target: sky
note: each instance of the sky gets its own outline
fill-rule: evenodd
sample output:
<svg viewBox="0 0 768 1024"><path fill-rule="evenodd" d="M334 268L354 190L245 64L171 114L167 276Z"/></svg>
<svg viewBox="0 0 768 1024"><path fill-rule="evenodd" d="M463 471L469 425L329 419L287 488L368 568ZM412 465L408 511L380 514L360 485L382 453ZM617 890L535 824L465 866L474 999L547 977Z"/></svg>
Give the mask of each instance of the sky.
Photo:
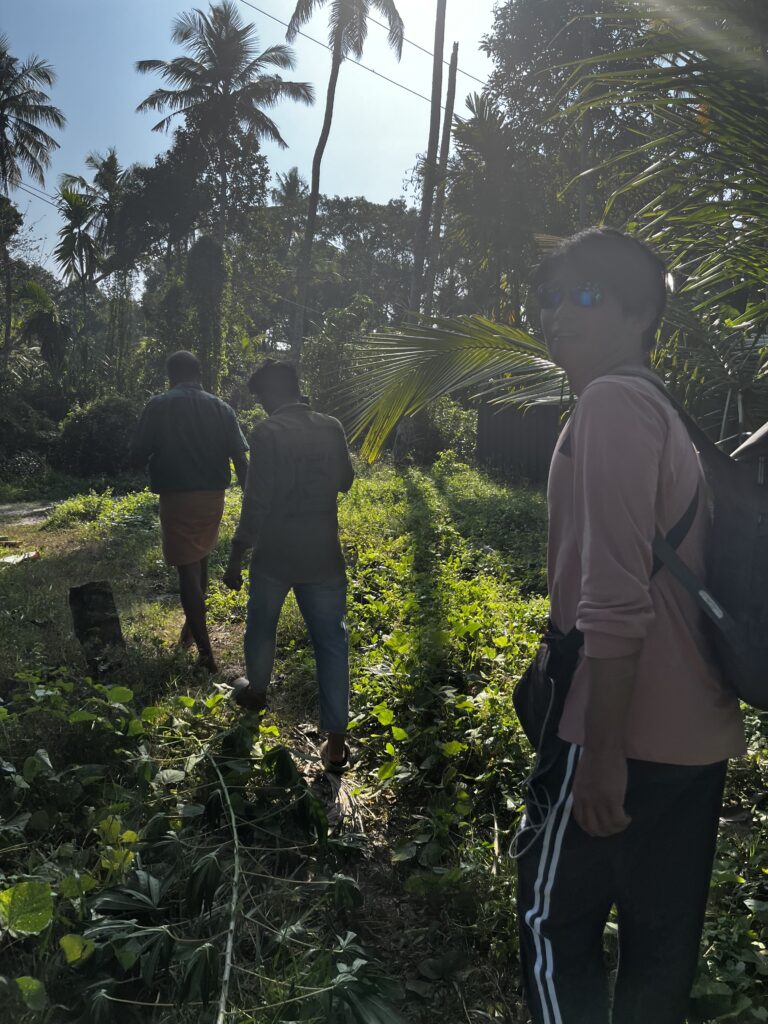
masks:
<svg viewBox="0 0 768 1024"><path fill-rule="evenodd" d="M60 144L46 177L46 192L54 193L61 173L85 173L84 156L115 146L121 163L149 162L171 142L167 135L151 131L159 115L135 113L136 105L161 83L156 75L138 75L133 66L137 59L169 59L181 52L169 39L174 16L195 6L208 6L201 0L67 0L0 0L0 31L9 37L11 54L23 59L34 53L53 63L58 77L50 96L67 117L67 127L56 135ZM341 68L333 124L322 168L321 189L326 194L363 196L378 203L403 194L418 154L426 150L430 103L349 62ZM285 78L314 83L317 100L312 108L285 101L271 112L289 148L265 142L263 148L274 175L296 165L307 180L322 120L331 53L302 36L293 45L297 60L295 71L283 73ZM448 0L445 51L448 60L453 42L460 42L458 75L456 113L462 115L467 94L480 90L490 71L490 60L479 49L479 40L491 29L495 0ZM431 91L432 57L405 43L400 63L387 45L385 31L371 23L362 62L428 98ZM38 257L51 271L56 270L51 257L59 224L57 210L19 190L13 198L24 214L28 240L39 240ZM431 51L433 45L435 0L397 0L407 38ZM239 0L244 18L256 25L262 50L284 41L285 27ZM294 7L294 0L249 0L263 11L287 23ZM325 44L328 38L327 13L321 9L303 31Z"/></svg>

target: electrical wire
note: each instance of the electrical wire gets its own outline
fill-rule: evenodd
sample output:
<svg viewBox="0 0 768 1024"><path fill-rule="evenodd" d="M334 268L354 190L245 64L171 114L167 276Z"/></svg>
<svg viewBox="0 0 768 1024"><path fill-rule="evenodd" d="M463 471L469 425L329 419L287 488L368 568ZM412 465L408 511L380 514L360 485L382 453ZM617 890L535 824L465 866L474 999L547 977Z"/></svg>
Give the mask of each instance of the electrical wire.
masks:
<svg viewBox="0 0 768 1024"><path fill-rule="evenodd" d="M51 198L49 198L47 193L38 194L38 191L33 191L30 187L23 183L19 183L16 187L28 194L31 197L46 203L54 208L58 210L58 204Z"/></svg>
<svg viewBox="0 0 768 1024"><path fill-rule="evenodd" d="M380 72L353 57L347 56L345 59L374 75L419 98L431 104L431 99L427 96ZM288 23L255 5L248 0L239 0L245 5L287 28ZM300 30L296 33L331 52L331 46ZM444 105L439 108L444 111Z"/></svg>
<svg viewBox="0 0 768 1024"><path fill-rule="evenodd" d="M404 36L403 41L427 55L434 58L434 53L423 46L411 40ZM483 86L488 83L458 67L457 72L478 83ZM366 19L381 28L388 31L388 26L369 15ZM442 63L447 67L450 67L450 62L443 59Z"/></svg>

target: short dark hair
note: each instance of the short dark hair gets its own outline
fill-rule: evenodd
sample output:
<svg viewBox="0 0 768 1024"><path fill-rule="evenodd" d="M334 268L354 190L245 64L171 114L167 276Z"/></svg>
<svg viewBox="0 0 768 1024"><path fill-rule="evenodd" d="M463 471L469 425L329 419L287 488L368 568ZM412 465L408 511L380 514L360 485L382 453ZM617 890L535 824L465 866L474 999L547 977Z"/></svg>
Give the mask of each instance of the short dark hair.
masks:
<svg viewBox="0 0 768 1024"><path fill-rule="evenodd" d="M179 350L170 355L167 359L165 365L169 381L178 382L189 380L200 380L202 375L201 365L198 359L191 351Z"/></svg>
<svg viewBox="0 0 768 1024"><path fill-rule="evenodd" d="M273 394L273 395L299 398L300 391L297 368L295 363L285 360L279 360L267 359L256 369L249 379L248 388L255 395Z"/></svg>
<svg viewBox="0 0 768 1024"><path fill-rule="evenodd" d="M577 270L585 278L609 288L617 298L625 313L637 315L652 312L654 318L642 338L647 352L652 350L667 301L667 269L664 260L648 245L636 237L612 228L592 227L565 239L552 253L548 254L536 270L533 279L534 287L550 280L565 268Z"/></svg>

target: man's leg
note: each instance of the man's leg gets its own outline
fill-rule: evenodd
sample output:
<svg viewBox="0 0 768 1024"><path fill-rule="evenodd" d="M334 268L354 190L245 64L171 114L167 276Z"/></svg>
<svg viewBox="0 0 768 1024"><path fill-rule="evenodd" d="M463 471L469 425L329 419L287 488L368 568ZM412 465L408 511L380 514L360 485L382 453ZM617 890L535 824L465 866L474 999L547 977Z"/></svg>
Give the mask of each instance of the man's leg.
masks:
<svg viewBox="0 0 768 1024"><path fill-rule="evenodd" d="M713 860L727 764L723 763L697 768L630 762L630 787L634 776L636 793L642 794L642 804L635 809L628 800L627 813L634 816L639 827L635 841L622 863L618 900L620 956L614 1003L613 1024L681 1024L685 1018L696 967ZM642 828L645 805L658 810Z"/></svg>
<svg viewBox="0 0 768 1024"><path fill-rule="evenodd" d="M327 582L299 584L293 587L299 607L308 628L315 652L319 693L320 717L320 728L328 733L327 753L330 761L341 765L345 757L345 738L348 724L349 702L348 638L345 620L347 581L343 578Z"/></svg>
<svg viewBox="0 0 768 1024"><path fill-rule="evenodd" d="M200 566L200 572L201 586L204 599L206 598L209 580L208 565L208 555L198 563ZM188 619L186 617L181 631L180 642L182 646L187 647L194 643L194 640Z"/></svg>
<svg viewBox="0 0 768 1024"><path fill-rule="evenodd" d="M262 706L271 679L276 647L276 633L281 610L291 585L252 573L250 579L250 586L244 644L246 667L249 684L247 693L260 701ZM244 704L247 699L244 695L240 699Z"/></svg>
<svg viewBox="0 0 768 1024"><path fill-rule="evenodd" d="M179 581L181 603L191 635L198 649L201 664L212 672L216 672L217 668L212 651L206 623L205 594L202 584L203 574L200 560L177 568Z"/></svg>
<svg viewBox="0 0 768 1024"><path fill-rule="evenodd" d="M614 839L596 839L583 832L571 816L572 802L571 788L580 748L553 739L560 752L546 772L531 781L524 823L517 837L518 917L523 983L526 999L534 1024L608 1024L608 989L603 950L603 933L612 903L612 874L610 867L617 845Z"/></svg>

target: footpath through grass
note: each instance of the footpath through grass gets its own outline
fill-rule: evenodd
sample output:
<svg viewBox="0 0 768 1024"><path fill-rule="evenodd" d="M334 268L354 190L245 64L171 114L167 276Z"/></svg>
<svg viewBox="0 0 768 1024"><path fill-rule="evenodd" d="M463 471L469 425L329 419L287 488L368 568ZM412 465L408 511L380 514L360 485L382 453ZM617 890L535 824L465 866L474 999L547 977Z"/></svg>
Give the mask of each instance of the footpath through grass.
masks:
<svg viewBox="0 0 768 1024"><path fill-rule="evenodd" d="M41 560L0 568L0 928L0 1000L13 1022L224 1021L263 1024L292 1021L370 1024L523 1021L517 979L513 861L505 854L521 811L521 784L531 755L517 727L510 694L544 624L544 500L539 493L502 486L444 456L431 472L364 472L340 507L349 567L354 773L334 788L317 768L316 696L310 647L295 602L289 598L279 629L279 656L269 714L263 723L234 712L223 695L175 645L181 622L174 577L161 561L155 499L150 493L80 495L61 504L44 527L5 528L11 539L41 551ZM751 756L732 771L730 823L723 831L695 1003L699 1019L768 1020L765 990L768 893L765 743L760 722L753 718ZM112 580L129 648L121 666L101 683L88 678L68 622L67 588L89 579ZM232 595L217 583L240 501L232 490L214 563L210 608L213 636L223 664L240 665L245 593Z"/></svg>

